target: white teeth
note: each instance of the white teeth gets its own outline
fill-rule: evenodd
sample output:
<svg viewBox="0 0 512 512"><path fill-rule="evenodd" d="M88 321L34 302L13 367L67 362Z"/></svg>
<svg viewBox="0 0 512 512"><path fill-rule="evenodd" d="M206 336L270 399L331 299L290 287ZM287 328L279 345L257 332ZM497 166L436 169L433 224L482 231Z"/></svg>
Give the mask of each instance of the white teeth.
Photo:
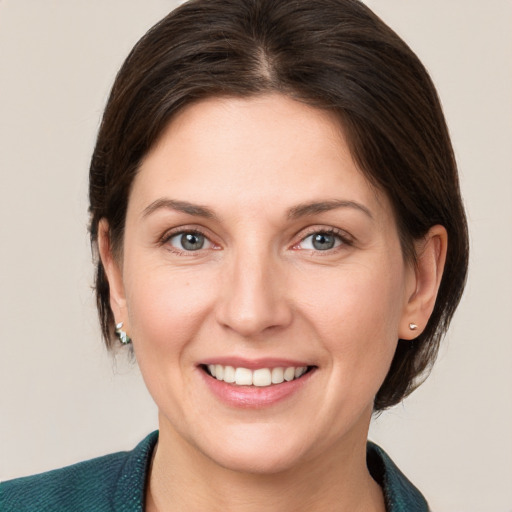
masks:
<svg viewBox="0 0 512 512"><path fill-rule="evenodd" d="M252 385L253 383L253 373L251 370L244 368L240 367L235 369L235 383L238 385Z"/></svg>
<svg viewBox="0 0 512 512"><path fill-rule="evenodd" d="M258 387L268 386L272 383L271 378L271 372L269 368L259 369L254 371L252 380L254 386L260 386Z"/></svg>
<svg viewBox="0 0 512 512"><path fill-rule="evenodd" d="M234 383L235 381L235 368L231 366L226 366L224 369L224 376L223 380L227 383Z"/></svg>
<svg viewBox="0 0 512 512"><path fill-rule="evenodd" d="M271 376L271 380L273 384L279 384L283 382L284 380L284 369L279 367L277 368L273 368L272 371Z"/></svg>
<svg viewBox="0 0 512 512"><path fill-rule="evenodd" d="M241 367L236 368L232 366L225 366L218 364L214 365L210 364L208 368L209 373L218 380L241 386L250 386L265 387L274 384L280 384L286 381L288 382L301 377L307 370L307 366L297 367L289 367L285 368L281 367L271 368L261 368L253 371L249 369Z"/></svg>
<svg viewBox="0 0 512 512"><path fill-rule="evenodd" d="M299 378L301 376L306 372L307 368L308 367L297 367L296 369L295 367L294 376L295 378Z"/></svg>
<svg viewBox="0 0 512 512"><path fill-rule="evenodd" d="M223 380L224 374L224 367L221 365L216 365L215 370L215 376L217 379L218 380Z"/></svg>
<svg viewBox="0 0 512 512"><path fill-rule="evenodd" d="M294 379L295 377L295 368L293 367L289 367L284 370L284 378L286 381L290 381Z"/></svg>

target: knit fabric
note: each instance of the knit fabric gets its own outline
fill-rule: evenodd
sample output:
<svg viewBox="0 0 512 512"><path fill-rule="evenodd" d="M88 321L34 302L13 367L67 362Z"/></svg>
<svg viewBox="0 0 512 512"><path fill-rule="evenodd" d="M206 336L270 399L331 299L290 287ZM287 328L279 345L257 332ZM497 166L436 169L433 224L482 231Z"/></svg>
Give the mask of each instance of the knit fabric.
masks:
<svg viewBox="0 0 512 512"><path fill-rule="evenodd" d="M121 452L97 458L60 469L32 476L11 480L0 484L0 511L6 512L143 512L146 483L152 453L158 438L158 432L153 432L129 452ZM370 441L367 448L367 461L369 470L373 477L383 488L387 512L428 512L428 506L422 495L400 471L385 452Z"/></svg>
<svg viewBox="0 0 512 512"><path fill-rule="evenodd" d="M97 458L41 474L8 481L0 485L0 511L5 512L119 512L143 512L146 476L149 470L152 452L158 438L158 432L153 432L137 445L135 449L129 452L121 452Z"/></svg>
<svg viewBox="0 0 512 512"><path fill-rule="evenodd" d="M367 465L371 475L380 485L383 488L387 512L428 512L429 508L425 499L419 491L406 477L381 448L373 443L368 442L367 447Z"/></svg>

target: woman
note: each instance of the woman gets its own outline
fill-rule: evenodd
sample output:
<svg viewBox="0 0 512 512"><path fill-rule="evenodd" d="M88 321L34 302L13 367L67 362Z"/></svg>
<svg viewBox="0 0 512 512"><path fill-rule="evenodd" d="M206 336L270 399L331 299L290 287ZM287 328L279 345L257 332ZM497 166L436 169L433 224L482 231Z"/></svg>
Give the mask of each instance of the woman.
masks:
<svg viewBox="0 0 512 512"><path fill-rule="evenodd" d="M91 164L90 181L91 240L98 253L96 288L101 324L107 345L131 344L147 386L159 410L159 433L150 435L131 453L116 454L3 485L7 510L363 510L367 511L428 510L426 501L380 448L366 442L371 414L396 404L417 387L435 359L436 351L462 293L467 267L467 232L450 141L435 90L421 63L402 41L363 5L353 0L321 0L303 3L290 0L197 0L182 5L147 33L131 52L116 79L104 116Z"/></svg>

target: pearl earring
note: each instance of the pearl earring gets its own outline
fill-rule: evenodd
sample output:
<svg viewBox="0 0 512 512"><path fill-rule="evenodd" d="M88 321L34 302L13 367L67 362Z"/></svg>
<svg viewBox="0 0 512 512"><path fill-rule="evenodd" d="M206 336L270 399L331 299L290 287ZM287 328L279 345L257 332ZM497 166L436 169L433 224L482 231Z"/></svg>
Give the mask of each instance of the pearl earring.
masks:
<svg viewBox="0 0 512 512"><path fill-rule="evenodd" d="M409 329L412 331L414 331L418 329L418 325L417 325L414 323L410 323L409 325Z"/></svg>
<svg viewBox="0 0 512 512"><path fill-rule="evenodd" d="M116 324L116 328L115 331L121 343L125 345L131 343L131 339L123 329L122 331L123 323L124 322L120 322Z"/></svg>

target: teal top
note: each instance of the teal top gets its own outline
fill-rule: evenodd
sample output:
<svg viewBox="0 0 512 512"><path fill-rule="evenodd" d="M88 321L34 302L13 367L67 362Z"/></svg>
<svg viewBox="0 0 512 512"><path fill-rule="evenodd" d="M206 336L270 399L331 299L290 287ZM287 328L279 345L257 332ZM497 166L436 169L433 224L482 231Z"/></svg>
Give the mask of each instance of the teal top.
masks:
<svg viewBox="0 0 512 512"><path fill-rule="evenodd" d="M145 489L152 453L158 438L158 431L150 434L131 451L115 453L37 475L11 480L0 484L0 511L5 512L92 512L143 512ZM422 495L402 473L383 450L369 441L367 451L367 462L371 475L383 487L387 512L428 512L428 506Z"/></svg>

